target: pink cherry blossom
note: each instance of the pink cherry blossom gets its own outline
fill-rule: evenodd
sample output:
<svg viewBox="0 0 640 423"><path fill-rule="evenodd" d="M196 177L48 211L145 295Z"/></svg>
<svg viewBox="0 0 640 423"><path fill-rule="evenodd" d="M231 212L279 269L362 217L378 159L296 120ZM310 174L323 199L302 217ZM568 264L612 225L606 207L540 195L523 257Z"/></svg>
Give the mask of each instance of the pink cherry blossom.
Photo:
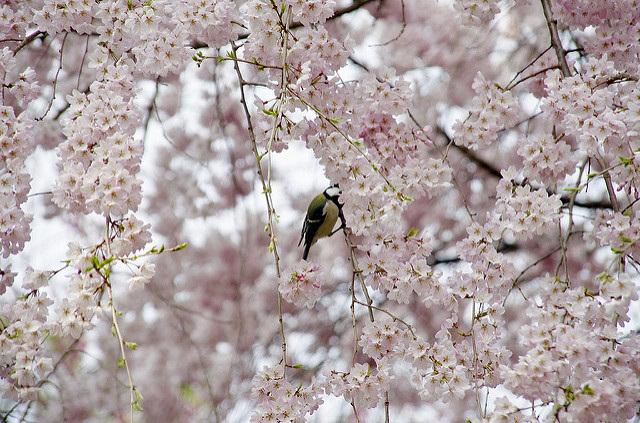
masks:
<svg viewBox="0 0 640 423"><path fill-rule="evenodd" d="M6 0L0 7L0 392L3 399L2 421L160 421L291 422L318 421L627 422L639 419L638 292L640 165L640 9L634 0L453 1L249 0L111 0ZM311 199L336 183L341 192L335 233L314 243L313 261L300 261L299 235Z"/></svg>

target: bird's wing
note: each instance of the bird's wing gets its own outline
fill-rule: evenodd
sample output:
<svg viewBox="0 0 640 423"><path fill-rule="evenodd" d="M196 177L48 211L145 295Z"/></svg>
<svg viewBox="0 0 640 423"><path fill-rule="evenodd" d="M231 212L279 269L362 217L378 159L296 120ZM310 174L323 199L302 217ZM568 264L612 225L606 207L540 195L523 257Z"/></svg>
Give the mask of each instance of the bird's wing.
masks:
<svg viewBox="0 0 640 423"><path fill-rule="evenodd" d="M306 220L311 223L313 223L322 222L327 213L327 203L326 201L324 205L322 208L318 208L312 213L307 215L307 219Z"/></svg>
<svg viewBox="0 0 640 423"><path fill-rule="evenodd" d="M328 202L321 208L317 208L311 213L307 212L305 219L298 246L301 244L304 238L305 242L310 244L315 234L322 223L327 213L327 208Z"/></svg>

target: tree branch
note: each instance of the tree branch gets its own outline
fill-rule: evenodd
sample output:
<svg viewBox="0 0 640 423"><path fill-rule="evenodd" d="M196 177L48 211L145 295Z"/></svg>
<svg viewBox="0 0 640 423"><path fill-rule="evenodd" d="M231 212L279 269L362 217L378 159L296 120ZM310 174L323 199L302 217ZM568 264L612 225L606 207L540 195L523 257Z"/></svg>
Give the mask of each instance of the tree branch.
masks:
<svg viewBox="0 0 640 423"><path fill-rule="evenodd" d="M564 76L569 77L571 73L566 61L566 52L563 47L560 39L557 27L557 21L553 19L551 8L549 0L541 0L543 10L549 31L551 40L551 44L555 50L559 66Z"/></svg>

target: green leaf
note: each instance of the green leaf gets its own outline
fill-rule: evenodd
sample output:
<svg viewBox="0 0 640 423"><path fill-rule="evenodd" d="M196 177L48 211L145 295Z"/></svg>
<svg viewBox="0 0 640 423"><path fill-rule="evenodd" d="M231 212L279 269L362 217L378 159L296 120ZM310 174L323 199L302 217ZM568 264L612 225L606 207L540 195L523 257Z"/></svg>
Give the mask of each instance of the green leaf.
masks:
<svg viewBox="0 0 640 423"><path fill-rule="evenodd" d="M277 111L269 109L265 109L261 110L266 114L272 116L277 116Z"/></svg>
<svg viewBox="0 0 640 423"><path fill-rule="evenodd" d="M619 159L622 164L626 167L632 164L632 158L628 158L621 156L619 156Z"/></svg>
<svg viewBox="0 0 640 423"><path fill-rule="evenodd" d="M572 385L568 385L564 390L566 398L570 401L574 400L575 398L574 390L573 389Z"/></svg>
<svg viewBox="0 0 640 423"><path fill-rule="evenodd" d="M125 342L125 346L130 349L133 350L137 349L137 343L133 342Z"/></svg>
<svg viewBox="0 0 640 423"><path fill-rule="evenodd" d="M412 237L412 236L417 234L418 232L415 228L411 228L411 229L407 235L406 234L406 238L408 238Z"/></svg>
<svg viewBox="0 0 640 423"><path fill-rule="evenodd" d="M103 268L108 265L116 259L114 257L110 257L106 259L101 263L100 263L99 267L100 269Z"/></svg>
<svg viewBox="0 0 640 423"><path fill-rule="evenodd" d="M118 368L122 368L124 366L125 362L123 359L118 359L117 363L118 367Z"/></svg>
<svg viewBox="0 0 640 423"><path fill-rule="evenodd" d="M633 242L630 238L623 236L621 236L620 239L624 242L628 243L632 243Z"/></svg>

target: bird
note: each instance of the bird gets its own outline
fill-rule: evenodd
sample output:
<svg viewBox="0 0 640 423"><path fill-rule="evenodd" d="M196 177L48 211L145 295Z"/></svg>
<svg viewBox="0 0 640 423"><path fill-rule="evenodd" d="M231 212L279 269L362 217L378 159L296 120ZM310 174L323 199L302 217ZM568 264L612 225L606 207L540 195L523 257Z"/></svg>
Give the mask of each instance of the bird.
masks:
<svg viewBox="0 0 640 423"><path fill-rule="evenodd" d="M342 206L339 202L339 198L342 193L337 183L325 189L312 200L308 208L305 218L298 247L300 246L304 238L304 245L303 260L307 260L310 248L321 238L331 236L343 226L334 231L333 229L339 216L340 210Z"/></svg>

